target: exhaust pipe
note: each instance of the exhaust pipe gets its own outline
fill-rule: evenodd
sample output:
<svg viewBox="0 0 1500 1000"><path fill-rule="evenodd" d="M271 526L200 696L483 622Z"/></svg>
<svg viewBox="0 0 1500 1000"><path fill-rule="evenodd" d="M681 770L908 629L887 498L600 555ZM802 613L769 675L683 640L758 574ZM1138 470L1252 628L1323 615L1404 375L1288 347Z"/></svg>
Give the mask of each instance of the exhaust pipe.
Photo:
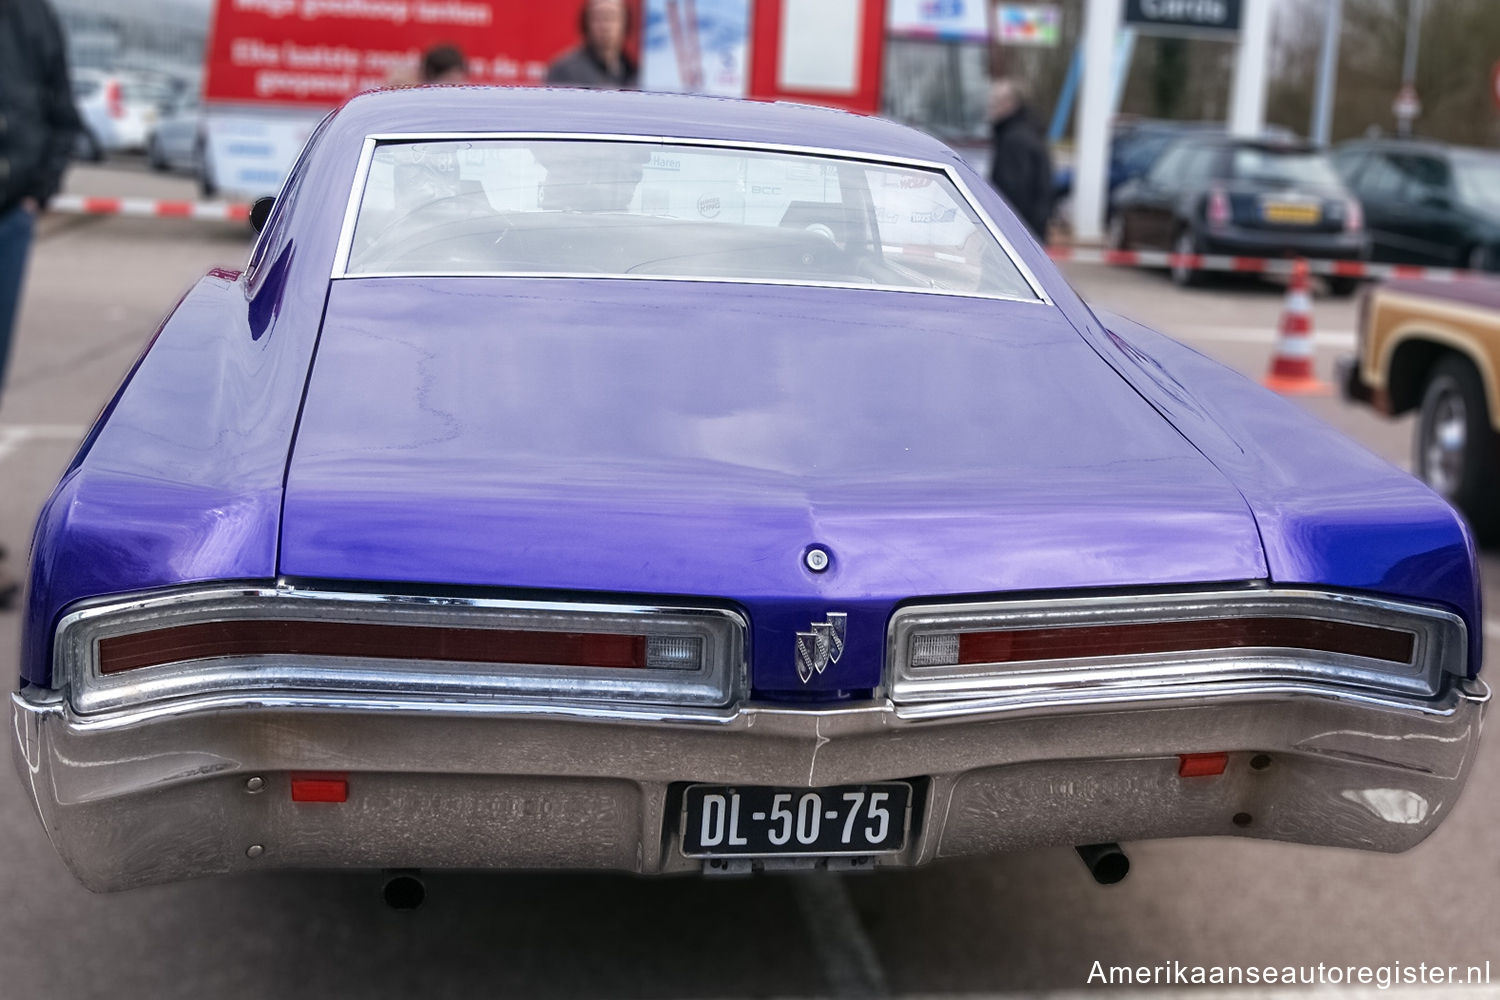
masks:
<svg viewBox="0 0 1500 1000"><path fill-rule="evenodd" d="M1075 850L1096 882L1101 885L1110 885L1118 883L1126 877L1130 868L1130 862L1118 843L1109 843L1076 846Z"/></svg>
<svg viewBox="0 0 1500 1000"><path fill-rule="evenodd" d="M387 878L382 890L382 897L387 906L396 910L415 910L421 906L425 898L425 886L417 870L394 870L387 873Z"/></svg>

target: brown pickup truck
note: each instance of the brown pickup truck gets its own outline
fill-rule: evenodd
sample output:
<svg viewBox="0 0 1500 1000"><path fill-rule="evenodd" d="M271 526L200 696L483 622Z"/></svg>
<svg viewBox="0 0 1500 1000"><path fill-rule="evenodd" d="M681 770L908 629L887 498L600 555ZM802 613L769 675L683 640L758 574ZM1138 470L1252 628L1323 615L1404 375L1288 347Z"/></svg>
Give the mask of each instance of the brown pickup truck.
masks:
<svg viewBox="0 0 1500 1000"><path fill-rule="evenodd" d="M1414 447L1414 472L1464 513L1480 542L1500 542L1500 281L1478 280L1450 283L1396 279L1371 290L1361 306L1356 356L1343 362L1340 380L1346 397L1391 416L1420 409Z"/></svg>

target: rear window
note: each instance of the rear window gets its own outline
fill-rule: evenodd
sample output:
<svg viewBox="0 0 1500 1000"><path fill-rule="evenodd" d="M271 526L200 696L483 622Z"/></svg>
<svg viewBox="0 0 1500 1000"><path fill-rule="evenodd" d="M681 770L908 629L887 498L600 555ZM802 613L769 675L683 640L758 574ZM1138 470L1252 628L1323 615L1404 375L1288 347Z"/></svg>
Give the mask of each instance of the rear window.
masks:
<svg viewBox="0 0 1500 1000"><path fill-rule="evenodd" d="M1481 154L1462 153L1454 156L1454 177L1461 199L1467 204L1476 206L1488 212L1500 215L1500 157Z"/></svg>
<svg viewBox="0 0 1500 1000"><path fill-rule="evenodd" d="M1256 147L1240 147L1233 150L1231 167L1233 179L1292 187L1341 187L1341 182L1326 154L1294 150L1279 150Z"/></svg>
<svg viewBox="0 0 1500 1000"><path fill-rule="evenodd" d="M360 204L345 275L438 274L592 275L859 286L1031 299L1037 297L1014 261L947 177L938 171L823 156L710 146L594 140L497 139L383 143L375 148Z"/></svg>

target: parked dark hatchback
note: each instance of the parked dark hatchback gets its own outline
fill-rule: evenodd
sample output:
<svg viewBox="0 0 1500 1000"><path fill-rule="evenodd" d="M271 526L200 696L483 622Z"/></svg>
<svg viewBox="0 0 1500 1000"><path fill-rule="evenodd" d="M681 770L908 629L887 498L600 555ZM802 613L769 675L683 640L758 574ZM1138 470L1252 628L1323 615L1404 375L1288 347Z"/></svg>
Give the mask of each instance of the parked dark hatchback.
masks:
<svg viewBox="0 0 1500 1000"><path fill-rule="evenodd" d="M1387 140L1351 142L1340 147L1333 156L1334 165L1364 205L1373 258L1385 262L1470 268L1500 272L1500 153L1423 141Z"/></svg>
<svg viewBox="0 0 1500 1000"><path fill-rule="evenodd" d="M1327 156L1306 145L1211 136L1183 138L1168 148L1145 175L1120 188L1110 221L1109 240L1114 249L1170 249L1182 255L1217 254L1263 257L1299 256L1311 258L1357 260L1366 256L1367 242L1359 203L1347 191ZM1173 280L1186 286L1196 283L1202 273L1188 261L1179 261L1172 269ZM1329 283L1335 294L1347 294L1355 288L1354 278L1335 277Z"/></svg>
<svg viewBox="0 0 1500 1000"><path fill-rule="evenodd" d="M1144 174L1171 144L1184 136L1222 133L1223 123L1214 122L1142 119L1117 123L1112 131L1108 180L1109 204L1113 208L1115 194L1123 184ZM1071 164L1062 164L1054 173L1054 196L1059 201L1072 195L1073 169Z"/></svg>

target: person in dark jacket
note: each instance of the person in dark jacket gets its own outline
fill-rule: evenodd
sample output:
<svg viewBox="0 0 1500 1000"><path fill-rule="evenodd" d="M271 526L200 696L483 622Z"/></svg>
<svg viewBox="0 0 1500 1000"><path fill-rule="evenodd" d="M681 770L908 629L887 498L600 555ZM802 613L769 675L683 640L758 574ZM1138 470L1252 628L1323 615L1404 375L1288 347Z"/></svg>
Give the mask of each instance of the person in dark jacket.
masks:
<svg viewBox="0 0 1500 1000"><path fill-rule="evenodd" d="M3 389L11 338L36 218L56 193L81 126L72 98L64 41L57 20L45 0L0 0L0 385ZM0 609L12 604L18 586L3 566L4 550L0 547Z"/></svg>
<svg viewBox="0 0 1500 1000"><path fill-rule="evenodd" d="M1045 242L1052 205L1052 167L1046 142L1030 113L1019 86L1013 80L1003 79L992 83L989 102L989 115L992 127L990 179L992 184L1026 223L1038 240Z"/></svg>
<svg viewBox="0 0 1500 1000"><path fill-rule="evenodd" d="M631 11L624 0L586 0L580 11L581 45L551 62L545 79L548 85L622 89L634 89L638 82L637 66L626 51L625 46L630 28Z"/></svg>

